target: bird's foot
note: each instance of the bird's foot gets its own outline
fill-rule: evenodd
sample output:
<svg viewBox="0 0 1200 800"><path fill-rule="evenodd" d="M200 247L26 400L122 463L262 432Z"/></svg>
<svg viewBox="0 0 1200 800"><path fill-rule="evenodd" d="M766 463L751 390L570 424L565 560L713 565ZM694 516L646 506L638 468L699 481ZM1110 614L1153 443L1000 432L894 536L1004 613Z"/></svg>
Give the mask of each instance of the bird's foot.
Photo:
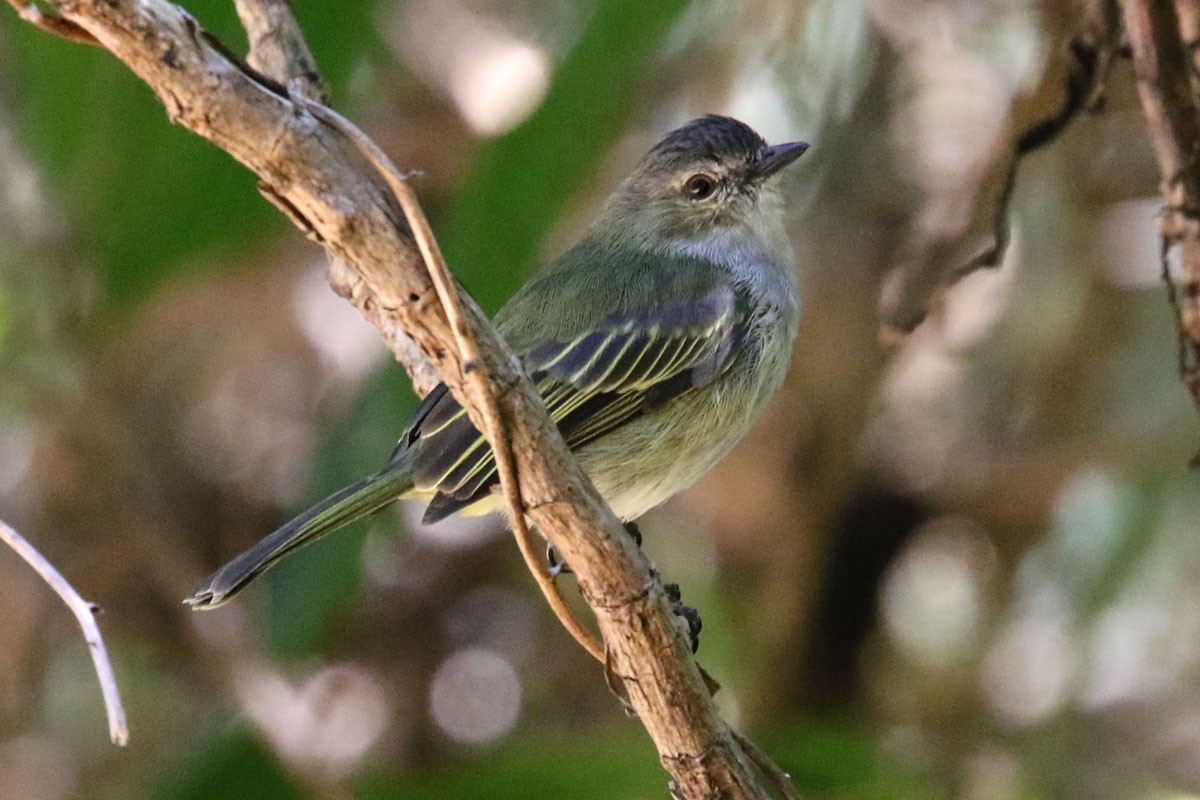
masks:
<svg viewBox="0 0 1200 800"><path fill-rule="evenodd" d="M548 574L552 580L556 580L560 575L567 574L574 574L565 561L560 560L557 552L552 544L547 543L546 554L546 558L548 565Z"/></svg>
<svg viewBox="0 0 1200 800"><path fill-rule="evenodd" d="M686 628L693 654L698 651L700 634L702 627L702 620L697 610L682 603L679 584L670 583L663 586L671 605L674 614Z"/></svg>

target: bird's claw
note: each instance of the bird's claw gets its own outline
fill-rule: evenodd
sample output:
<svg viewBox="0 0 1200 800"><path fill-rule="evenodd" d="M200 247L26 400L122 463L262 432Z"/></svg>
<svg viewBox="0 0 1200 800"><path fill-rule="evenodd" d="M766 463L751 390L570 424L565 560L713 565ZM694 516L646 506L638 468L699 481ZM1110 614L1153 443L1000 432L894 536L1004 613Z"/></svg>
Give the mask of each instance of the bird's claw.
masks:
<svg viewBox="0 0 1200 800"><path fill-rule="evenodd" d="M696 609L683 604L679 584L671 583L663 586L671 605L672 610L676 617L680 618L687 627L687 632L693 654L698 651L700 634L702 627L702 619Z"/></svg>
<svg viewBox="0 0 1200 800"><path fill-rule="evenodd" d="M631 521L624 523L624 528L633 540L635 544L638 548L641 548L643 541L643 536L637 523Z"/></svg>
<svg viewBox="0 0 1200 800"><path fill-rule="evenodd" d="M565 561L560 560L556 550L553 545L548 543L546 551L546 558L548 565L548 573L552 581L555 580L561 575L566 574L574 574Z"/></svg>

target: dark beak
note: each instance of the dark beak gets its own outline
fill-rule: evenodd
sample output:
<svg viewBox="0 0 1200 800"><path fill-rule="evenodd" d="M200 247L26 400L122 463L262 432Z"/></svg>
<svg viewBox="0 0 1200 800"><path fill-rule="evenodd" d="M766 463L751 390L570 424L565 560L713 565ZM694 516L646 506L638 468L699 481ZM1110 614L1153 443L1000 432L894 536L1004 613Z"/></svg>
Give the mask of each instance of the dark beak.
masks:
<svg viewBox="0 0 1200 800"><path fill-rule="evenodd" d="M801 142L788 143L763 147L759 152L757 161L752 168L752 179L761 181L773 175L795 160L809 148L808 143Z"/></svg>

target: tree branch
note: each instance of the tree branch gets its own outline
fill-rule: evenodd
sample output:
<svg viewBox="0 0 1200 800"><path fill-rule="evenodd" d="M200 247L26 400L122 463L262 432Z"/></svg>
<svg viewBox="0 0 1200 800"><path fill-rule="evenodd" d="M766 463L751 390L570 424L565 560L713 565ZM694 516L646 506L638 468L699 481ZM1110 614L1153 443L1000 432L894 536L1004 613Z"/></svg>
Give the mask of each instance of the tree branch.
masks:
<svg viewBox="0 0 1200 800"><path fill-rule="evenodd" d="M41 578L55 591L76 617L90 651L101 689L107 715L110 737L113 743L123 747L128 744L128 728L115 677L105 646L95 619L98 607L83 599L57 569L14 529L0 520L0 541L4 542L38 573Z"/></svg>
<svg viewBox="0 0 1200 800"><path fill-rule="evenodd" d="M236 9L243 26L247 33L250 47L247 63L256 70L283 82L293 94L300 94L321 103L328 99L328 89L319 72L316 61L309 48L286 0L235 0Z"/></svg>
<svg viewBox="0 0 1200 800"><path fill-rule="evenodd" d="M1148 125L1162 177L1161 189L1166 205L1161 217L1163 277L1177 318L1180 377L1196 403L1200 407L1200 163L1200 115L1196 106L1190 57L1181 33L1180 21L1171 3L1146 0L1124 0L1122 7L1126 32L1131 48L1140 102ZM1180 254L1178 281L1172 274L1168 255L1176 248ZM1179 0L1185 11L1194 4Z"/></svg>
<svg viewBox="0 0 1200 800"><path fill-rule="evenodd" d="M377 327L390 346L410 336L499 454L510 446L516 469L504 481L518 519L522 508L575 571L583 595L595 613L614 672L624 679L631 704L649 733L682 798L767 798L747 756L718 714L656 574L570 455L529 381L474 302L452 286L436 286L394 201L373 175L363 175L354 144L311 112L311 106L233 56L181 9L163 0L60 0L53 4L65 19L78 25L125 63L158 94L172 120L216 144L259 175L261 190L334 258L334 285ZM411 353L393 346L412 374Z"/></svg>

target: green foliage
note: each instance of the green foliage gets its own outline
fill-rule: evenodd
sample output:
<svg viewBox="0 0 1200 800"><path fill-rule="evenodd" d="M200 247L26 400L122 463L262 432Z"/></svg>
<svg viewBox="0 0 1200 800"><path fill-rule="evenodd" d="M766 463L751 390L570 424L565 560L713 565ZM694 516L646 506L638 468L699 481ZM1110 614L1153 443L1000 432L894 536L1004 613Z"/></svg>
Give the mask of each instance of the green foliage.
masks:
<svg viewBox="0 0 1200 800"><path fill-rule="evenodd" d="M295 15L325 79L332 89L334 103L343 106L348 99L350 84L358 69L377 60L389 58L386 48L378 34L379 16L377 9L381 0L361 0L349 4L341 0L290 0L289 4Z"/></svg>
<svg viewBox="0 0 1200 800"><path fill-rule="evenodd" d="M665 796L668 776L658 764L642 731L633 723L624 726L575 736L530 733L514 738L492 753L466 759L423 774L378 774L364 781L355 796L360 800L382 800L399 797L419 797L425 800L488 798L515 795L530 800L569 798L573 800L608 800ZM764 743L783 770L790 772L801 795L812 800L925 800L933 795L931 787L881 754L876 738L861 730L839 723L811 722L780 729Z"/></svg>
<svg viewBox="0 0 1200 800"><path fill-rule="evenodd" d="M544 102L528 120L513 131L482 146L441 230L441 243L450 264L482 306L491 313L522 283L535 261L539 243L572 196L590 176L637 106L641 77L660 48L667 30L687 4L686 0L607 0L599 5L574 49L557 71Z"/></svg>
<svg viewBox="0 0 1200 800"><path fill-rule="evenodd" d="M168 125L160 104L146 87L129 76L123 66L102 50L46 40L47 36L27 25L15 30L11 38L17 49L16 67L24 94L18 106L26 144L42 164L55 196L70 214L81 252L98 267L106 300L118 306L143 298L165 276L186 266L190 259L229 257L263 233L278 230L277 214L253 191L253 177L226 155L191 134Z"/></svg>
<svg viewBox="0 0 1200 800"><path fill-rule="evenodd" d="M778 730L760 743L782 769L791 774L795 785L802 795L813 800L925 800L933 795L932 788L920 779L915 771L901 767L881 752L879 741L864 731L841 723L813 721Z"/></svg>
<svg viewBox="0 0 1200 800"><path fill-rule="evenodd" d="M3 357L9 334L11 325L11 315L9 295L3 284L0 284L0 357Z"/></svg>
<svg viewBox="0 0 1200 800"><path fill-rule="evenodd" d="M253 798L257 800L303 800L304 795L263 742L247 728L239 728L231 733L217 738L202 748L154 787L148 796L152 800L213 800L217 798Z"/></svg>
<svg viewBox="0 0 1200 800"><path fill-rule="evenodd" d="M385 800L402 797L418 797L425 800L466 800L501 797L520 797L530 800L568 798L576 800L610 800L626 797L652 797L664 794L666 778L644 738L632 729L601 731L599 735L564 741L562 737L529 736L509 741L499 749L485 755L475 755L424 773L383 774L367 779L356 793L358 800Z"/></svg>

